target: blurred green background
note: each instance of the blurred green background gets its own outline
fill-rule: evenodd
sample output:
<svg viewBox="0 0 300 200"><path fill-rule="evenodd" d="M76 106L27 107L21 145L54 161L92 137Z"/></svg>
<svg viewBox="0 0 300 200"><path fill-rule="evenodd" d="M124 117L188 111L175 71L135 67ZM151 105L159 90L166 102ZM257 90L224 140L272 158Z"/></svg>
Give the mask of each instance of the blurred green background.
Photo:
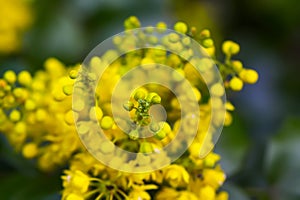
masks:
<svg viewBox="0 0 300 200"><path fill-rule="evenodd" d="M31 4L35 19L30 29L26 31L22 41L22 47L19 52L10 54L0 55L0 75L7 69L13 69L17 71L25 68L32 72L43 67L43 61L49 57L56 57L67 64L74 64L82 61L89 51L106 38L123 30L123 20L132 15L136 15L141 21L143 26L154 25L160 21L166 21L171 27L177 19L200 28L210 28L216 43L218 56L222 57L220 49L222 40L232 39L241 45L241 52L237 57L243 61L246 66L256 69L260 75L260 81L255 85L250 85L245 87L242 92L234 94L228 94L228 98L236 105L236 109L232 126L224 129L215 150L222 156L221 164L227 175L227 180L223 188L230 193L230 199L237 200L248 200L252 199L267 200L300 200L300 80L300 0L254 0L250 1L242 0L169 0L165 1L155 0L150 1L146 0L49 0L37 1L32 0ZM13 151L1 135L0 152L0 199L20 200L24 199L49 200L59 199L60 181L60 170L51 174L43 174L34 168L34 164L18 155Z"/></svg>

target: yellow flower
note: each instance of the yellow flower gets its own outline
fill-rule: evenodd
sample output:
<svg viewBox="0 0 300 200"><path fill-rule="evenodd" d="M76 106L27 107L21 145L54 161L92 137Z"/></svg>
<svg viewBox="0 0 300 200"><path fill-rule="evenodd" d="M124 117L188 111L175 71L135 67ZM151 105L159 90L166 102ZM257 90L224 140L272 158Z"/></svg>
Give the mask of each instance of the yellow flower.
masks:
<svg viewBox="0 0 300 200"><path fill-rule="evenodd" d="M215 191L213 187L209 186L205 186L199 189L199 200L215 200Z"/></svg>
<svg viewBox="0 0 300 200"><path fill-rule="evenodd" d="M178 187L183 187L187 185L189 181L189 177L190 178L188 173L185 169L185 168L179 165L173 164L164 169L163 172L164 179L173 187L175 188Z"/></svg>
<svg viewBox="0 0 300 200"><path fill-rule="evenodd" d="M219 188L222 185L226 178L225 174L221 171L220 171L213 169L204 169L203 174L204 180L203 182L215 189Z"/></svg>
<svg viewBox="0 0 300 200"><path fill-rule="evenodd" d="M70 194L66 196L65 200L84 200L84 197L78 194L74 193L70 193Z"/></svg>
<svg viewBox="0 0 300 200"><path fill-rule="evenodd" d="M242 70L239 74L239 77L246 83L252 84L256 83L259 77L258 73L255 70L251 69L246 69Z"/></svg>
<svg viewBox="0 0 300 200"><path fill-rule="evenodd" d="M89 176L79 170L73 171L66 170L65 173L67 175L62 176L63 180L63 186L73 191L77 191L81 193L85 193L88 189L90 182Z"/></svg>
<svg viewBox="0 0 300 200"><path fill-rule="evenodd" d="M163 188L162 190L158 191L158 192L155 197L156 200L173 200L178 198L179 194L179 192L172 188L165 188L167 187Z"/></svg>
<svg viewBox="0 0 300 200"><path fill-rule="evenodd" d="M131 200L150 200L151 198L151 197L146 191L140 190L134 190L130 192L129 195L128 199Z"/></svg>

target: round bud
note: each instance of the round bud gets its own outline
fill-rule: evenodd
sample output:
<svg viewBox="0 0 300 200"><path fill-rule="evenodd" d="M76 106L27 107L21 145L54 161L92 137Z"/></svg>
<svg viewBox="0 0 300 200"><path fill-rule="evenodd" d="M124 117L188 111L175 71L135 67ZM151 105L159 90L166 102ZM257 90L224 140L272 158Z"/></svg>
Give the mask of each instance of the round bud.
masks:
<svg viewBox="0 0 300 200"><path fill-rule="evenodd" d="M151 103L154 104L160 104L161 102L161 97L158 95L154 95L151 100Z"/></svg>
<svg viewBox="0 0 300 200"><path fill-rule="evenodd" d="M18 82L22 85L27 86L31 84L32 80L31 74L27 71L21 71L18 75Z"/></svg>
<svg viewBox="0 0 300 200"><path fill-rule="evenodd" d="M14 84L17 78L16 73L14 71L10 70L9 70L5 72L3 76L6 81L11 84Z"/></svg>
<svg viewBox="0 0 300 200"><path fill-rule="evenodd" d="M232 55L239 53L240 49L240 48L239 44L236 43L232 41L225 41L222 46L222 50L225 54Z"/></svg>
<svg viewBox="0 0 300 200"><path fill-rule="evenodd" d="M130 101L128 101L128 102L123 104L124 109L128 111L130 111L134 108L134 104Z"/></svg>
<svg viewBox="0 0 300 200"><path fill-rule="evenodd" d="M20 111L16 110L14 110L10 113L9 117L12 122L16 122L20 120L21 119L21 115Z"/></svg>
<svg viewBox="0 0 300 200"><path fill-rule="evenodd" d="M101 152L105 153L103 154L108 154L112 152L113 152L114 148L114 144L110 141L105 141L101 143L100 148Z"/></svg>
<svg viewBox="0 0 300 200"><path fill-rule="evenodd" d="M150 130L155 133L160 130L160 127L158 123L154 122L153 121L150 125Z"/></svg>
<svg viewBox="0 0 300 200"><path fill-rule="evenodd" d="M182 22L177 22L174 26L174 30L183 34L185 34L188 30L188 25L187 27L186 23Z"/></svg>
<svg viewBox="0 0 300 200"><path fill-rule="evenodd" d="M139 90L134 94L134 98L137 102L139 99L144 99L146 95L145 92L141 91L143 90Z"/></svg>
<svg viewBox="0 0 300 200"><path fill-rule="evenodd" d="M253 84L257 82L259 76L257 72L255 70L249 69L245 69L243 70L239 73L239 77L246 83Z"/></svg>
<svg viewBox="0 0 300 200"><path fill-rule="evenodd" d="M240 91L243 87L243 83L241 79L237 77L234 77L230 80L229 84L230 88L235 91Z"/></svg>
<svg viewBox="0 0 300 200"><path fill-rule="evenodd" d="M138 130L134 129L136 130L132 130L129 134L129 138L133 140L137 140L139 138L139 134Z"/></svg>
<svg viewBox="0 0 300 200"><path fill-rule="evenodd" d="M73 90L73 85L65 85L64 87L63 85L63 90L64 94L68 96L72 94Z"/></svg>
<svg viewBox="0 0 300 200"><path fill-rule="evenodd" d="M78 75L78 71L76 70L71 70L69 73L69 77L72 79L76 79Z"/></svg>
<svg viewBox="0 0 300 200"><path fill-rule="evenodd" d="M206 38L208 39L204 39L202 42L202 45L206 48L208 48L213 47L214 43L214 41L210 38Z"/></svg>
<svg viewBox="0 0 300 200"><path fill-rule="evenodd" d="M155 135L155 139L156 138L160 140L164 139L165 138L167 134L164 130L162 130L158 131Z"/></svg>
<svg viewBox="0 0 300 200"><path fill-rule="evenodd" d="M207 29L205 29L200 32L200 37L203 38L207 38L211 36L210 31Z"/></svg>
<svg viewBox="0 0 300 200"><path fill-rule="evenodd" d="M235 61L232 61L232 67L234 71L238 73L243 69L243 65L241 61L237 60L233 60Z"/></svg>
<svg viewBox="0 0 300 200"><path fill-rule="evenodd" d="M23 147L22 152L23 156L28 159L35 158L33 157L37 156L38 152L38 148L36 144L34 143L29 143L27 144Z"/></svg>
<svg viewBox="0 0 300 200"><path fill-rule="evenodd" d="M223 86L219 83L215 83L211 88L211 95L213 96L217 96L219 97L223 95L225 91Z"/></svg>
<svg viewBox="0 0 300 200"><path fill-rule="evenodd" d="M104 116L101 121L100 124L101 128L105 129L106 130L111 129L114 123L113 120L110 116Z"/></svg>
<svg viewBox="0 0 300 200"><path fill-rule="evenodd" d="M140 145L140 152L143 153L151 153L153 151L153 147L152 147L151 143L147 142L142 142Z"/></svg>
<svg viewBox="0 0 300 200"><path fill-rule="evenodd" d="M173 43L175 43L179 41L180 39L179 35L175 33L170 33L168 37L168 40Z"/></svg>

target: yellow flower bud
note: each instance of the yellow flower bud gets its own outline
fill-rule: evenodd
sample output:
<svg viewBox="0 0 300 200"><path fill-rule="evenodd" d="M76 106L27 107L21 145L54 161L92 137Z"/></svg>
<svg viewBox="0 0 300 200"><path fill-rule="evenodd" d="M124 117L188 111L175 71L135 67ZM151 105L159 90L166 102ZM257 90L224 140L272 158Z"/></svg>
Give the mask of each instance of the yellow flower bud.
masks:
<svg viewBox="0 0 300 200"><path fill-rule="evenodd" d="M101 119L103 116L103 112L100 107L95 107L95 106L91 108L89 114L90 119L95 121L100 120L101 120Z"/></svg>
<svg viewBox="0 0 300 200"><path fill-rule="evenodd" d="M251 69L246 69L242 70L239 74L239 77L246 83L252 84L256 83L259 77L258 73L255 70Z"/></svg>
<svg viewBox="0 0 300 200"><path fill-rule="evenodd" d="M16 73L14 71L10 70L9 70L5 72L3 76L6 81L11 84L14 84L17 78Z"/></svg>
<svg viewBox="0 0 300 200"><path fill-rule="evenodd" d="M217 195L216 200L228 200L229 198L229 196L227 192L222 191Z"/></svg>
<svg viewBox="0 0 300 200"><path fill-rule="evenodd" d="M132 200L151 200L151 196L145 191L141 190L136 189L138 190L134 190L129 193L129 199Z"/></svg>
<svg viewBox="0 0 300 200"><path fill-rule="evenodd" d="M29 143L27 144L23 147L22 152L23 156L28 159L31 159L37 156L38 152L38 148L36 144L34 143Z"/></svg>
<svg viewBox="0 0 300 200"><path fill-rule="evenodd" d="M66 197L66 200L84 200L84 197L78 194L72 193L70 195L69 193Z"/></svg>
<svg viewBox="0 0 300 200"><path fill-rule="evenodd" d="M134 108L134 104L130 101L128 101L128 102L123 104L124 109L128 111L130 111Z"/></svg>
<svg viewBox="0 0 300 200"><path fill-rule="evenodd" d="M161 130L156 133L155 134L155 138L159 139L160 140L164 139L166 136L167 135L165 131L163 130Z"/></svg>
<svg viewBox="0 0 300 200"><path fill-rule="evenodd" d="M74 111L70 110L65 114L64 118L65 122L70 125L74 124L74 121L73 112Z"/></svg>
<svg viewBox="0 0 300 200"><path fill-rule="evenodd" d="M207 38L211 37L211 34L209 30L207 29L205 29L200 32L200 37L203 38Z"/></svg>
<svg viewBox="0 0 300 200"><path fill-rule="evenodd" d="M82 172L83 171L76 170L73 174L69 175L70 177L69 184L71 189L75 190L75 191L77 190L82 193L86 192L88 190L89 184L90 183L89 176Z"/></svg>
<svg viewBox="0 0 300 200"><path fill-rule="evenodd" d="M21 119L21 115L20 111L16 110L14 110L10 113L9 117L12 122L16 122L20 120Z"/></svg>
<svg viewBox="0 0 300 200"><path fill-rule="evenodd" d="M142 90L138 89L135 93L134 95L134 99L137 101L140 99L144 99L146 95L146 93Z"/></svg>
<svg viewBox="0 0 300 200"><path fill-rule="evenodd" d="M29 86L31 84L32 80L31 74L27 71L21 71L18 75L18 81L21 85L25 86Z"/></svg>
<svg viewBox="0 0 300 200"><path fill-rule="evenodd" d="M233 118L232 120L232 116L231 113L230 113L226 111L225 115L225 119L224 124L225 126L229 126L232 122Z"/></svg>
<svg viewBox="0 0 300 200"><path fill-rule="evenodd" d="M214 96L219 96L217 97L223 96L225 92L224 87L219 83L214 84L211 88L211 95Z"/></svg>
<svg viewBox="0 0 300 200"><path fill-rule="evenodd" d="M235 108L231 103L227 101L225 105L226 110L232 111L236 109Z"/></svg>
<svg viewBox="0 0 300 200"><path fill-rule="evenodd" d="M140 152L143 153L151 153L153 151L153 147L152 147L151 143L147 142L142 142L140 145Z"/></svg>
<svg viewBox="0 0 300 200"><path fill-rule="evenodd" d="M33 100L29 99L27 100L26 101L24 106L26 110L31 111L35 109L36 108L36 104Z"/></svg>
<svg viewBox="0 0 300 200"><path fill-rule="evenodd" d="M36 120L40 122L45 120L47 118L48 114L44 109L38 109L36 112Z"/></svg>
<svg viewBox="0 0 300 200"><path fill-rule="evenodd" d="M234 71L238 73L243 69L243 65L241 61L235 60L233 61L232 62L232 66Z"/></svg>
<svg viewBox="0 0 300 200"><path fill-rule="evenodd" d="M160 104L161 102L161 97L158 95L154 95L151 100L151 103L156 104Z"/></svg>
<svg viewBox="0 0 300 200"><path fill-rule="evenodd" d="M215 200L215 191L212 187L208 186L203 186L205 187L202 187L198 190L200 190L199 193L199 199L211 200Z"/></svg>
<svg viewBox="0 0 300 200"><path fill-rule="evenodd" d="M114 123L113 120L110 116L104 116L101 121L100 124L101 128L105 129L106 130L111 129Z"/></svg>
<svg viewBox="0 0 300 200"><path fill-rule="evenodd" d="M157 23L156 27L161 30L158 31L163 32L167 29L167 24L163 22L158 22L160 23Z"/></svg>
<svg viewBox="0 0 300 200"><path fill-rule="evenodd" d="M168 36L168 40L173 43L175 43L179 41L180 39L179 35L175 33L170 33Z"/></svg>
<svg viewBox="0 0 300 200"><path fill-rule="evenodd" d="M209 185L213 188L216 189L220 187L222 185L226 178L225 174L221 171L218 171L214 169L206 169L203 171L204 183L205 183Z"/></svg>
<svg viewBox="0 0 300 200"><path fill-rule="evenodd" d="M45 65L44 63L46 69L50 76L57 77L58 77L62 76L65 72L65 68L64 64L57 59L55 58L49 58L45 61Z"/></svg>
<svg viewBox="0 0 300 200"><path fill-rule="evenodd" d="M113 152L114 148L114 144L110 141L105 141L100 144L100 148L101 152L105 153L103 154L108 154L112 152Z"/></svg>
<svg viewBox="0 0 300 200"><path fill-rule="evenodd" d="M139 138L139 134L138 130L133 130L128 134L129 136L129 138L133 140L137 140Z"/></svg>
<svg viewBox="0 0 300 200"><path fill-rule="evenodd" d="M239 44L236 43L232 41L225 41L222 46L222 51L226 54L230 55L234 55L238 53L239 53L240 49L240 48Z"/></svg>
<svg viewBox="0 0 300 200"><path fill-rule="evenodd" d="M73 85L65 85L64 87L63 85L63 90L64 94L68 96L72 94L73 92Z"/></svg>
<svg viewBox="0 0 300 200"><path fill-rule="evenodd" d="M185 34L187 32L188 28L189 27L185 24L187 23L181 22L177 22L174 26L174 30L183 34Z"/></svg>
<svg viewBox="0 0 300 200"><path fill-rule="evenodd" d="M140 26L140 22L137 17L133 16L129 17L129 18L125 20L124 24L125 30L131 30L129 29L139 28Z"/></svg>
<svg viewBox="0 0 300 200"><path fill-rule="evenodd" d="M241 79L237 77L233 77L230 81L229 84L230 88L234 91L238 91L242 90L243 86L243 83Z"/></svg>
<svg viewBox="0 0 300 200"><path fill-rule="evenodd" d="M69 77L72 79L76 79L78 75L78 71L76 70L71 70L69 73Z"/></svg>
<svg viewBox="0 0 300 200"><path fill-rule="evenodd" d="M206 48L208 48L213 47L214 43L214 41L210 38L206 38L208 39L204 39L202 42L202 45Z"/></svg>

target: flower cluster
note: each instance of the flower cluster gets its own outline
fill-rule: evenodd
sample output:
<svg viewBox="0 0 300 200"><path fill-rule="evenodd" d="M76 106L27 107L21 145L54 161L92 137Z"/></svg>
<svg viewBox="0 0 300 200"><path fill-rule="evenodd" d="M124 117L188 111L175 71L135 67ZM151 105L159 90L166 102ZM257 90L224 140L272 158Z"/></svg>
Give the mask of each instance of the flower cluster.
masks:
<svg viewBox="0 0 300 200"><path fill-rule="evenodd" d="M0 0L0 54L4 54L14 52L20 48L21 39L22 34L27 27L32 23L32 17L28 3L22 0L9 0L11 1L4 0Z"/></svg>
<svg viewBox="0 0 300 200"><path fill-rule="evenodd" d="M81 74L79 64L74 66L66 66L55 58L49 58L45 63L45 69L36 72L33 76L25 70L17 74L11 70L5 72L0 82L0 132L4 134L15 149L21 152L27 159L35 159L39 168L45 171L51 171L60 166L68 165L69 169L65 170L62 177L63 183L62 199L71 200L96 199L146 199L177 199L224 200L228 199L228 194L220 189L226 177L219 164L220 156L211 151L205 158L199 157L199 148L212 148L213 142L203 142L209 125L211 105L211 100L199 77L195 76L192 65L177 55L163 51L148 49L129 53L114 61L108 69L103 73L96 90L95 103L88 112L83 112L87 102L78 100L71 102L74 92L84 95L89 92L82 89L82 84L95 82L95 74L89 72ZM167 160L168 156L163 154L161 159L153 161L146 153L160 150L174 138L181 122L179 114L182 108L177 99L172 93L162 86L148 85L140 87L131 94L129 102L122 102L122 108L130 117L128 121L113 118L110 101L115 85L124 73L138 65L157 63L168 65L178 72L172 75L176 81L181 82L182 77L187 78L193 85L192 89L195 97L200 106L201 125L198 130L195 140L184 155L168 166L160 170L151 171L152 167L159 165L159 161ZM231 57L239 52L239 45L231 41L227 41L223 43L222 49L226 57L224 62L217 60L215 56L215 45L208 30L197 31L196 27L188 27L184 22L177 22L174 26L175 31L186 35L198 41L216 63L224 80L224 85L226 89L237 91L241 90L244 83L254 84L259 77L256 71L244 68L241 62ZM80 141L78 134L81 138L86 138L88 143L94 148L88 151L94 152L115 165L123 166L124 171L119 171L106 166L88 153ZM145 153L129 162L123 157L112 157L113 144L128 151ZM149 113L151 107L159 104L163 105L168 113L166 121L153 122ZM98 122L107 137L111 142L93 140L89 136L93 131L94 122ZM135 17L130 17L124 23L126 31L140 27L140 21ZM232 121L230 112L234 110L234 106L228 101L226 105L225 125L230 125ZM93 67L101 65L112 52L108 51L102 58L94 57L89 64ZM131 173L125 172L136 167L137 160L142 161L144 169L152 172L138 173ZM173 48L180 48L181 43L188 43L188 40L178 41L175 35L171 35L169 45ZM149 125L154 136L140 139L141 129ZM132 45L116 36L113 41L116 46L121 49ZM194 120L182 121L186 135L190 133ZM156 25L162 30L168 28L165 23L161 22ZM76 128L74 123L83 117L87 117L89 121L80 121ZM218 95L225 92L217 87L212 91ZM182 148L179 142L176 148ZM122 130L117 126L122 123ZM188 54L193 52L182 52Z"/></svg>

